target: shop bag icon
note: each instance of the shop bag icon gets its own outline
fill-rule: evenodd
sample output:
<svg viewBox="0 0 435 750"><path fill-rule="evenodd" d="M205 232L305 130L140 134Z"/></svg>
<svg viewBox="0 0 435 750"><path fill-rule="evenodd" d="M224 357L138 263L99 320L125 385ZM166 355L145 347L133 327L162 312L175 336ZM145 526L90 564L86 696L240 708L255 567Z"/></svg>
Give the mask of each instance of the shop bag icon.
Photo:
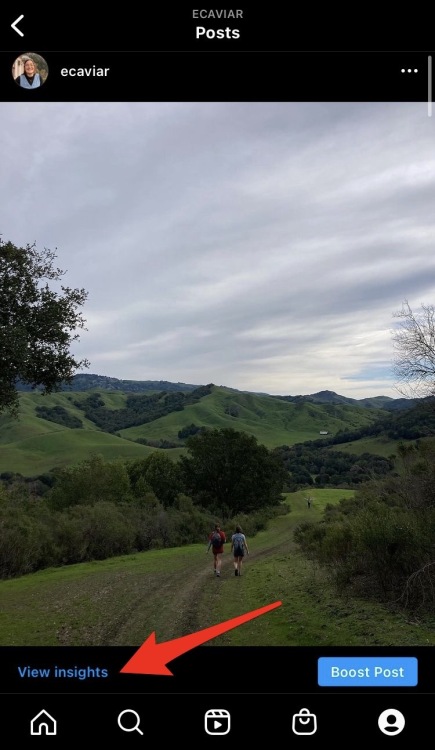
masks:
<svg viewBox="0 0 435 750"><path fill-rule="evenodd" d="M317 719L315 714L311 714L308 708L301 708L299 713L293 715L292 724L292 732L298 735L313 735L317 730Z"/></svg>

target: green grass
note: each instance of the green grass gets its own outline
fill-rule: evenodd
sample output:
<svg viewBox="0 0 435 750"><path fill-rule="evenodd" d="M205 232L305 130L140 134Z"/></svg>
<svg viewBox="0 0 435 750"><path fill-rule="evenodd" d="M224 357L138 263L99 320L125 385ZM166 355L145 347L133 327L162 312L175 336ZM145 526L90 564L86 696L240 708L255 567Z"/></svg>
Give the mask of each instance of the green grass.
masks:
<svg viewBox="0 0 435 750"><path fill-rule="evenodd" d="M35 475L49 471L55 467L67 466L82 461L92 453L100 453L105 460L144 458L153 452L152 448L131 442L106 433L88 430L62 428L55 425L58 429L13 443L2 446L0 453L0 472L9 471L15 471L27 476Z"/></svg>
<svg viewBox="0 0 435 750"><path fill-rule="evenodd" d="M364 453L369 453L387 458L393 455L397 455L397 449L400 442L407 443L416 441L403 441L393 440L385 437L362 438L358 440L336 445L330 447L330 450L339 451L353 454L354 455L360 455Z"/></svg>
<svg viewBox="0 0 435 750"><path fill-rule="evenodd" d="M123 645L138 646L155 630L157 641L170 640L230 619L275 602L282 602L279 607L232 630L207 643L205 647L222 645L337 646L404 646L435 645L434 623L395 612L380 603L338 596L324 572L304 557L293 542L293 530L304 520L319 521L325 505L353 495L352 491L314 489L309 491L314 503L309 511L306 506L307 493L302 491L287 496L290 512L273 520L268 529L248 540L251 554L246 558L242 578L234 577L228 544L223 557L222 578L213 577L211 554L205 554L206 544L140 553L97 562L47 570L0 583L0 645L57 645L80 646Z"/></svg>
<svg viewBox="0 0 435 750"><path fill-rule="evenodd" d="M393 440L386 437L379 437L375 438L364 438L354 441L338 445L331 446L328 450L342 451L356 455L360 455L367 452L387 458L393 455L398 456L398 446L401 444L409 446L417 444L415 440ZM433 442L433 436L419 438L419 443L424 443L427 441Z"/></svg>

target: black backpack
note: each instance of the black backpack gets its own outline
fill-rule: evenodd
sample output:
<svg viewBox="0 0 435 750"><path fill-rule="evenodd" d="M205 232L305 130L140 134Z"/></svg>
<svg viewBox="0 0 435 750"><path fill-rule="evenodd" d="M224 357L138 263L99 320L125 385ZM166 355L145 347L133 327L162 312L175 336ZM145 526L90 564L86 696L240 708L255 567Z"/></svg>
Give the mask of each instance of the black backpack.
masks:
<svg viewBox="0 0 435 750"><path fill-rule="evenodd" d="M218 533L220 532L215 531L212 536L211 539L212 547L217 549L221 547L223 543L222 536Z"/></svg>

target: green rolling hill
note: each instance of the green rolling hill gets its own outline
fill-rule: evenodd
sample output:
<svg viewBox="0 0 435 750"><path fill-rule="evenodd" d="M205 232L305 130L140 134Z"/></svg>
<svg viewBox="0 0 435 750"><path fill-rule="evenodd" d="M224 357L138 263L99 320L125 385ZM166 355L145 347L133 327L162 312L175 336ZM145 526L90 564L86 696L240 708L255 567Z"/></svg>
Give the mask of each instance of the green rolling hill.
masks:
<svg viewBox="0 0 435 750"><path fill-rule="evenodd" d="M118 425L125 417L128 398L144 399L144 392L137 395L110 390L77 392L65 391L45 396L37 392L21 392L19 419L15 420L5 416L0 417L0 472L18 472L26 476L34 476L60 466L76 463L94 452L99 453L107 460L145 457L153 451L162 449L134 442L138 440L154 441L167 440L179 447L164 450L166 455L176 458L185 451L184 442L178 438L178 431L192 424L198 427L219 428L228 427L251 434L269 448L317 439L326 431L330 436L343 429L355 430L373 423L383 412L378 408L369 408L345 403L327 404L299 401L293 403L272 396L241 392L225 387L211 386L205 396L200 389L196 402L191 403L195 390L186 390L183 397L186 401L169 408L176 409L155 419L111 432L102 429L92 420L101 413L110 411ZM85 415L90 396L96 399L97 407ZM160 401L165 404L163 393Z"/></svg>
<svg viewBox="0 0 435 750"><path fill-rule="evenodd" d="M231 428L246 432L256 437L259 442L270 448L318 439L322 430L333 434L342 428L357 429L372 423L382 413L377 409L370 410L348 405L325 405L306 402L290 403L271 396L250 394L232 391L223 387L214 386L211 393L205 396L197 403L187 406L181 411L175 411L152 422L120 431L121 436L136 440L142 438L157 440L165 438L175 442L178 438L178 432L184 427L191 424L213 428Z"/></svg>
<svg viewBox="0 0 435 750"><path fill-rule="evenodd" d="M0 472L12 471L20 473L26 476L34 476L51 470L56 467L60 467L76 463L86 458L93 453L99 453L107 460L141 458L146 457L154 449L127 441L105 433L89 430L74 430L66 428L25 439L1 446L0 455Z"/></svg>

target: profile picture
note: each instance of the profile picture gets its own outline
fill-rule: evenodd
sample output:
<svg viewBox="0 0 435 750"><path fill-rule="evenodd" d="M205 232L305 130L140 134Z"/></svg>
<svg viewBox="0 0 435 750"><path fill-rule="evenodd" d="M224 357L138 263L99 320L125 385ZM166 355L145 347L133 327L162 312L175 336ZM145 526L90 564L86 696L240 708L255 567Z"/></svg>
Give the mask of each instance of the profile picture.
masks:
<svg viewBox="0 0 435 750"><path fill-rule="evenodd" d="M38 88L44 84L48 75L48 65L44 58L33 52L21 54L14 62L12 68L12 74L15 81L20 87L27 89L34 89Z"/></svg>

